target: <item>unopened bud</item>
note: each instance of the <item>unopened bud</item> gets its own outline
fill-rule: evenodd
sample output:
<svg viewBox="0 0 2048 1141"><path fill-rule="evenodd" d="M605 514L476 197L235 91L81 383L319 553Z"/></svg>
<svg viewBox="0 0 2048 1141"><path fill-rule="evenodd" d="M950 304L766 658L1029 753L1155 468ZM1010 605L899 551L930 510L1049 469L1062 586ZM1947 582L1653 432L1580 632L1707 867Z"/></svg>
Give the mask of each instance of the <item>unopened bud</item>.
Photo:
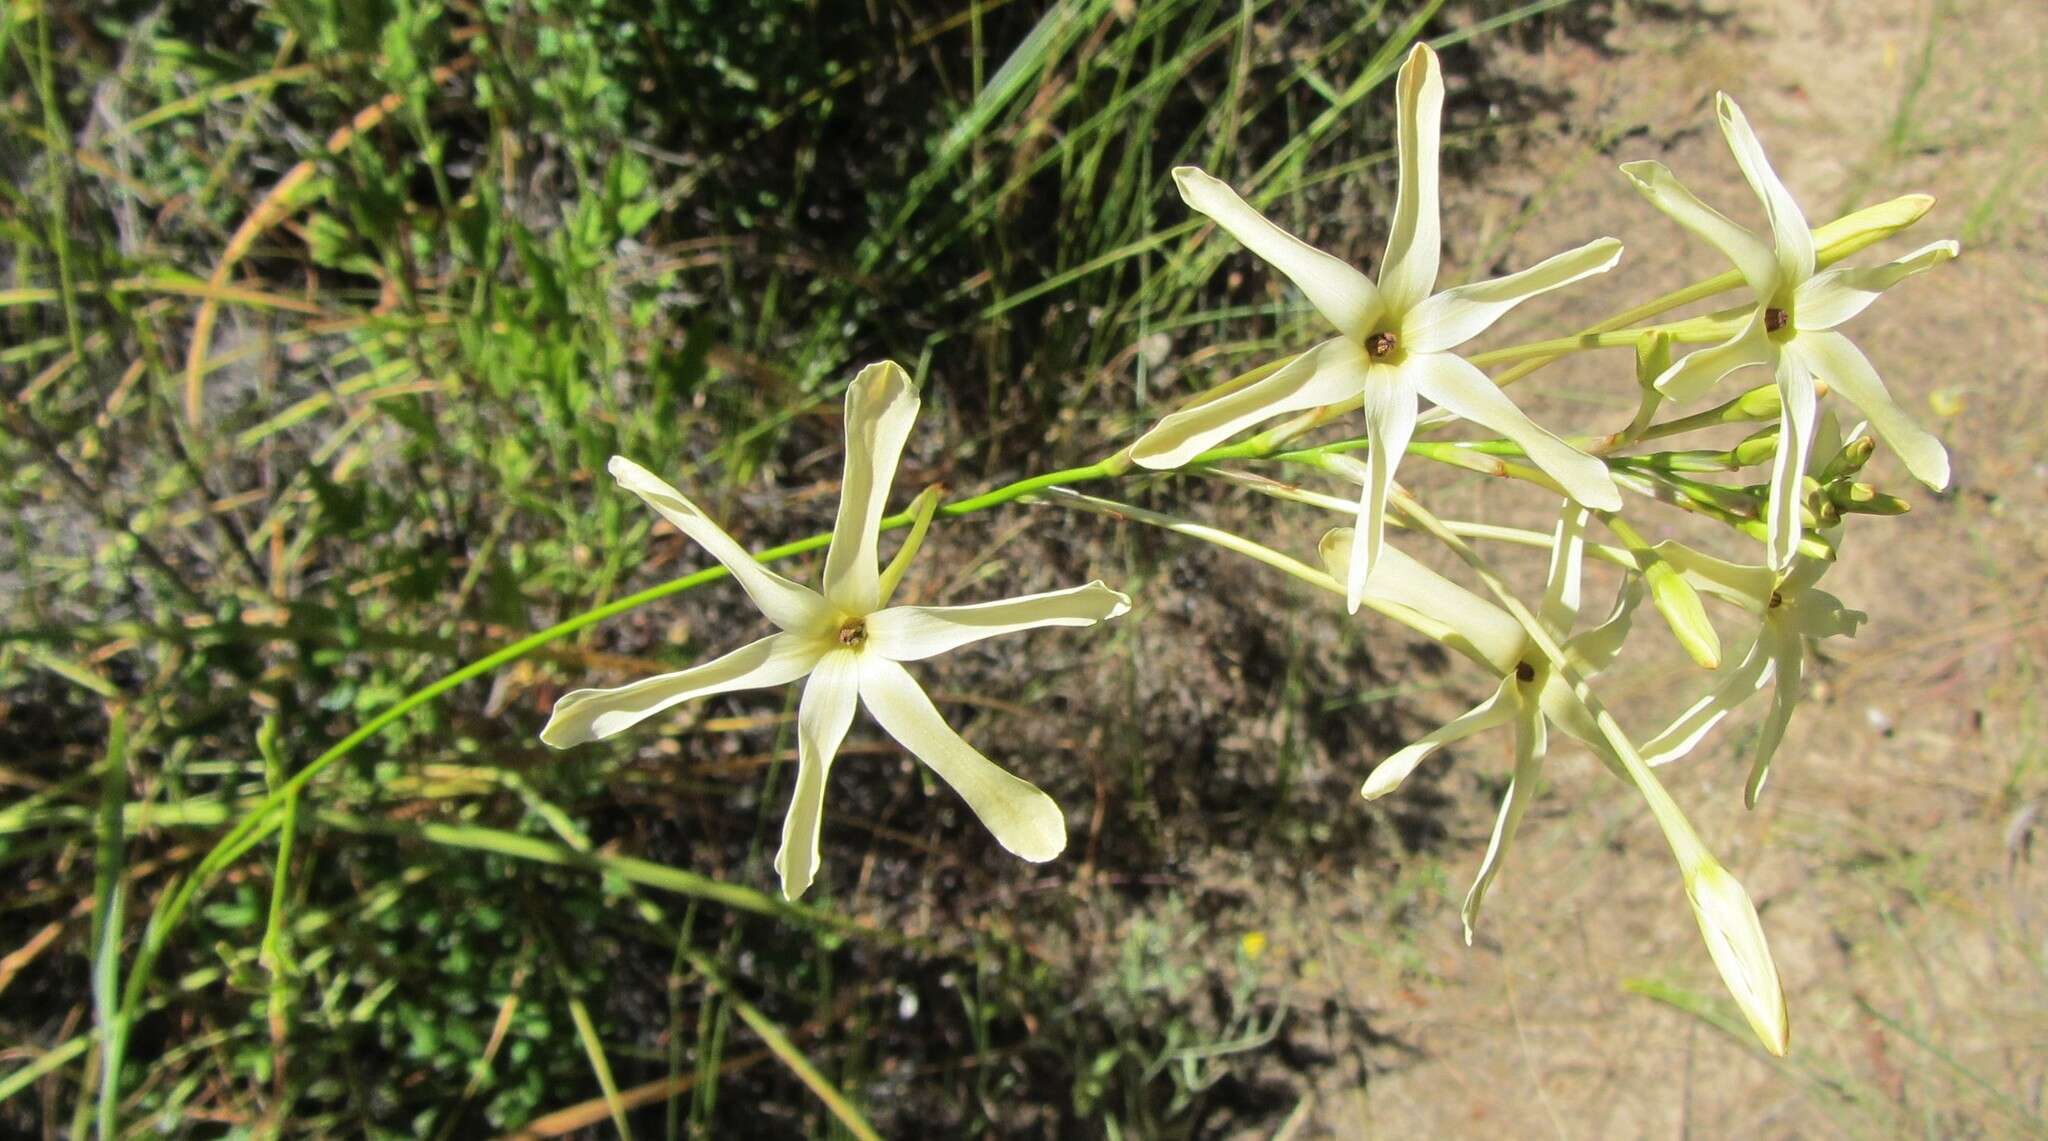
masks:
<svg viewBox="0 0 2048 1141"><path fill-rule="evenodd" d="M1724 421L1777 419L1782 409L1782 397L1775 383L1756 387L1735 400L1723 417Z"/></svg>
<svg viewBox="0 0 2048 1141"><path fill-rule="evenodd" d="M1776 425L1753 434L1737 444L1730 454L1738 468L1771 462L1776 456L1779 440L1779 431Z"/></svg>
<svg viewBox="0 0 2048 1141"><path fill-rule="evenodd" d="M1686 873L1686 889L1708 949L1718 971L1735 1002L1763 1046L1774 1056L1785 1057L1789 1043L1789 1017L1780 978L1754 906L1739 882L1710 856Z"/></svg>
<svg viewBox="0 0 2048 1141"><path fill-rule="evenodd" d="M1876 445L1875 438L1868 436L1860 436L1843 447L1841 451L1824 466L1820 478L1822 483L1829 483L1855 475L1862 470L1874 453Z"/></svg>
<svg viewBox="0 0 2048 1141"><path fill-rule="evenodd" d="M1933 197L1922 194L1910 194L1849 214L1816 228L1813 237L1819 265L1826 266L1884 239L1917 222L1934 204Z"/></svg>
<svg viewBox="0 0 2048 1141"><path fill-rule="evenodd" d="M1639 384L1646 389L1652 388L1655 382L1671 366L1671 338L1668 333L1660 331L1650 336L1647 341L1638 341L1636 348L1636 371Z"/></svg>
<svg viewBox="0 0 2048 1141"><path fill-rule="evenodd" d="M1653 604L1681 645L1697 664L1708 670L1719 669L1721 652L1716 630L1708 619L1698 593L1677 569L1662 558L1646 551L1639 553L1644 561L1644 577L1649 587Z"/></svg>
<svg viewBox="0 0 2048 1141"><path fill-rule="evenodd" d="M1911 510L1908 502L1880 491L1870 484L1841 482L1829 485L1828 491L1830 502L1842 512L1887 516L1901 515Z"/></svg>

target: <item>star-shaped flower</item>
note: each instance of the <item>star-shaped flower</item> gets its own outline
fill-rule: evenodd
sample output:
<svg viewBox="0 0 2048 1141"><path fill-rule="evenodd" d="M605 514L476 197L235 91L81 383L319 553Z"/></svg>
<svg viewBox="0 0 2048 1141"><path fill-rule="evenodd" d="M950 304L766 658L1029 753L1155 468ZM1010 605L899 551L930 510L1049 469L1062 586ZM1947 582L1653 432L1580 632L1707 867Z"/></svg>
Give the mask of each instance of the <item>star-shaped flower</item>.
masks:
<svg viewBox="0 0 2048 1141"><path fill-rule="evenodd" d="M1547 721L1586 745L1618 774L1622 767L1585 707L1512 615L1388 546L1366 594L1376 601L1397 604L1453 629L1453 648L1494 670L1502 678L1496 691L1484 702L1393 754L1373 769L1361 792L1369 800L1392 793L1422 761L1444 746L1502 724L1514 725L1515 765L1486 854L1462 908L1466 942L1470 943L1479 910L1536 792L1536 782L1547 753ZM1567 502L1553 537L1553 551L1538 617L1555 635L1568 635L1578 619L1586 510ZM1604 621L1561 642L1573 667L1588 680L1611 663L1626 639L1633 611L1641 596L1639 582L1632 578ZM1321 552L1333 578L1349 567L1353 537L1346 528L1325 535Z"/></svg>
<svg viewBox="0 0 2048 1141"><path fill-rule="evenodd" d="M1386 503L1395 469L1416 427L1419 396L1513 441L1573 498L1595 509L1618 510L1622 502L1605 466L1534 423L1479 369L1450 350L1483 332L1519 302L1611 268L1620 257L1620 242L1605 237L1508 276L1433 293L1439 269L1438 153L1443 87L1434 51L1417 44L1400 70L1397 84L1399 185L1395 215L1377 285L1355 266L1308 245L1262 216L1224 183L1191 166L1173 171L1183 199L1289 278L1341 335L1311 348L1268 377L1222 397L1167 416L1134 445L1133 457L1142 467L1177 468L1224 439L1268 417L1362 399L1371 447L1357 530L1365 538L1338 579L1346 585L1347 608L1355 613L1381 551Z"/></svg>
<svg viewBox="0 0 2048 1141"><path fill-rule="evenodd" d="M1043 626L1086 626L1125 613L1130 599L1098 581L1072 589L964 606L887 606L911 552L900 553L885 572L878 569L879 528L889 487L920 403L908 375L891 361L865 367L846 392L846 464L834 531L824 566L822 595L765 568L685 496L637 464L620 456L610 460L610 474L722 563L778 632L698 666L613 689L581 689L561 697L540 737L558 749L616 734L680 702L719 693L776 686L808 677L798 707L799 772L775 863L787 898L798 898L815 878L826 776L858 706L957 792L1004 848L1032 862L1047 861L1062 852L1066 838L1064 814L1043 792L992 763L955 733L901 663L922 660L989 637Z"/></svg>
<svg viewBox="0 0 2048 1141"><path fill-rule="evenodd" d="M1940 240L1884 265L1817 271L1815 240L1796 202L1770 166L1757 139L1736 103L1723 93L1716 101L1721 129L1747 181L1764 206L1772 234L1771 245L1694 197L1661 163L1641 160L1621 167L1650 203L1727 256L1755 294L1757 307L1740 332L1727 342L1684 356L1654 382L1660 391L1678 401L1696 400L1724 375L1749 366L1771 367L1782 395L1780 445L1774 469L1768 517L1769 564L1781 570L1791 567L1801 533L1799 473L1805 468L1816 412L1816 376L1863 412L1879 439L1897 453L1915 478L1938 490L1949 483L1949 461L1943 445L1895 404L1870 362L1836 327L1858 314L1891 285L1956 256L1958 245Z"/></svg>
<svg viewBox="0 0 2048 1141"><path fill-rule="evenodd" d="M1745 804L1754 808L1768 775L1769 767L1799 699L1806 649L1812 643L1834 636L1853 636L1866 616L1815 585L1832 563L1801 555L1785 573L1774 572L1769 566L1729 562L1667 540L1653 547L1656 554L1678 570L1700 591L1725 599L1759 619L1757 635L1740 661L1706 694L1641 749L1645 760L1657 766L1686 756L1715 725L1775 679L1770 708L1764 720L1745 790ZM1817 429L1811 467L1818 467L1840 450L1841 435L1832 415L1823 415ZM1840 526L1828 530L1829 540L1839 543Z"/></svg>

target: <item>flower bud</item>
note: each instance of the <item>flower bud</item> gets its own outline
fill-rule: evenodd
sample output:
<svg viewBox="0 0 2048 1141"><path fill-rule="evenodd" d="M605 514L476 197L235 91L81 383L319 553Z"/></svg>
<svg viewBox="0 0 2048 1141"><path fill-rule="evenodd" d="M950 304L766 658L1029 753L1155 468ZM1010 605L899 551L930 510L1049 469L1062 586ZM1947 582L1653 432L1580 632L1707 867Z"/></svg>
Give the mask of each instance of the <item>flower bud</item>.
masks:
<svg viewBox="0 0 2048 1141"><path fill-rule="evenodd" d="M1731 454L1737 467L1743 467L1771 462L1775 458L1779 441L1779 429L1774 425L1751 435L1736 445Z"/></svg>
<svg viewBox="0 0 2048 1141"><path fill-rule="evenodd" d="M1828 485L1829 502L1841 512L1889 516L1904 514L1911 508L1908 502L1880 491L1868 483L1844 481Z"/></svg>
<svg viewBox="0 0 2048 1141"><path fill-rule="evenodd" d="M1860 436L1850 442L1834 457L1827 462L1820 475L1820 481L1824 484L1847 478L1860 472L1874 453L1877 441L1871 436Z"/></svg>
<svg viewBox="0 0 2048 1141"><path fill-rule="evenodd" d="M1672 356L1671 349L1672 339L1668 333L1660 331L1650 336L1647 341L1638 341L1636 349L1636 367L1638 383L1646 390L1653 390L1655 381L1670 367Z"/></svg>
<svg viewBox="0 0 2048 1141"><path fill-rule="evenodd" d="M1719 669L1721 652L1716 630L1708 619L1698 593L1677 569L1662 558L1645 551L1640 553L1644 564L1643 576L1649 587L1653 604L1681 645L1697 664L1708 670Z"/></svg>
<svg viewBox="0 0 2048 1141"><path fill-rule="evenodd" d="M1739 882L1711 857L1705 857L1686 873L1686 890L1710 954L1721 977L1761 1044L1775 1056L1784 1057L1789 1045L1789 1018L1780 978L1754 906Z"/></svg>
<svg viewBox="0 0 2048 1141"><path fill-rule="evenodd" d="M1915 223L1931 209L1935 200L1926 194L1909 194L1849 214L1816 228L1813 235L1819 266L1829 265L1890 236Z"/></svg>
<svg viewBox="0 0 2048 1141"><path fill-rule="evenodd" d="M1735 400L1723 417L1724 421L1751 420L1772 420L1778 418L1782 409L1782 397L1775 382L1748 391Z"/></svg>

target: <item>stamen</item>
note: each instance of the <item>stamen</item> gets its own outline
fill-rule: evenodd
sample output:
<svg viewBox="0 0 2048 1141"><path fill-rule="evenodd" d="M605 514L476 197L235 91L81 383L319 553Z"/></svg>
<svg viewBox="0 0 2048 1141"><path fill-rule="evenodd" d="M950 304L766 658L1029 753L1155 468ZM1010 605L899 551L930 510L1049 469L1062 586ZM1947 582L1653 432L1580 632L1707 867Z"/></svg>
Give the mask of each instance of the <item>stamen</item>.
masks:
<svg viewBox="0 0 2048 1141"><path fill-rule="evenodd" d="M1770 307L1765 310L1764 321L1767 333L1777 333L1786 328L1790 322L1790 314L1783 308Z"/></svg>
<svg viewBox="0 0 2048 1141"><path fill-rule="evenodd" d="M1366 347L1370 355L1376 358L1384 358L1399 348L1399 337L1392 331L1383 331L1366 338Z"/></svg>
<svg viewBox="0 0 2048 1141"><path fill-rule="evenodd" d="M1518 663L1515 668L1516 680L1525 683L1533 681L1536 675L1536 670L1531 663L1524 661Z"/></svg>
<svg viewBox="0 0 2048 1141"><path fill-rule="evenodd" d="M837 640L840 645L850 648L857 648L863 645L867 639L864 617L850 617L842 624L837 634Z"/></svg>

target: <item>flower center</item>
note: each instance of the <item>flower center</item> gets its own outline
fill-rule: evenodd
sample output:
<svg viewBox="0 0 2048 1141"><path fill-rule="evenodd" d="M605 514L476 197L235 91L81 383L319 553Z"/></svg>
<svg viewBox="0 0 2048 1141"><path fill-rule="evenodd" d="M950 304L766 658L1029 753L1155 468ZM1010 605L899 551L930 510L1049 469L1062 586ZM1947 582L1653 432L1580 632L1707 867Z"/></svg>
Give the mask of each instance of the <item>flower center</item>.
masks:
<svg viewBox="0 0 2048 1141"><path fill-rule="evenodd" d="M1790 325L1791 315L1786 309L1775 307L1769 307L1765 309L1764 322L1767 333L1775 334L1782 331Z"/></svg>
<svg viewBox="0 0 2048 1141"><path fill-rule="evenodd" d="M1780 608L1784 601L1781 592L1774 591L1769 598L1768 607L1772 609Z"/></svg>
<svg viewBox="0 0 2048 1141"><path fill-rule="evenodd" d="M1365 346L1370 355L1377 359L1383 359L1393 354L1399 347L1399 339L1396 333L1388 330L1373 334L1365 340Z"/></svg>
<svg viewBox="0 0 2048 1141"><path fill-rule="evenodd" d="M1519 682L1526 683L1533 681L1536 676L1535 667L1527 661L1517 662L1515 669L1515 676Z"/></svg>
<svg viewBox="0 0 2048 1141"><path fill-rule="evenodd" d="M844 647L857 649L866 643L868 635L864 617L848 617L840 627L836 635L838 643Z"/></svg>

